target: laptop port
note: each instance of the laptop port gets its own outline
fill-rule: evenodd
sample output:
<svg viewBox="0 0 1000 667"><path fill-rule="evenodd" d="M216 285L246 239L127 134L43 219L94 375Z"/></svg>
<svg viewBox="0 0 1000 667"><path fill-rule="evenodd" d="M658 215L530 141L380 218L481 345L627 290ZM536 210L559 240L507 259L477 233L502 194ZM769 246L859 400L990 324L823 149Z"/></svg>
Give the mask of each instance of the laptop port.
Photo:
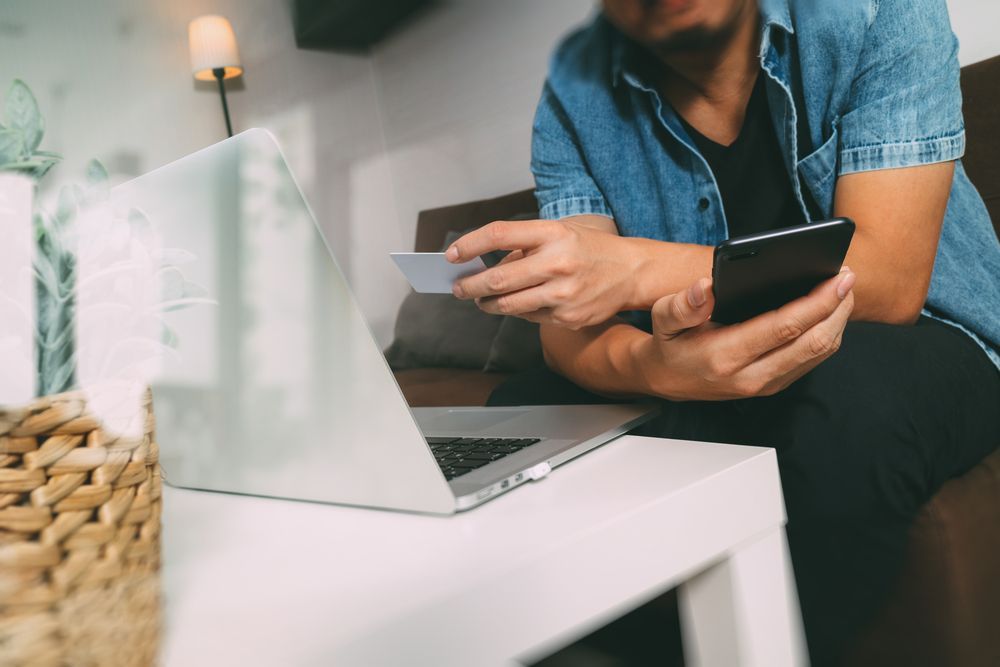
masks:
<svg viewBox="0 0 1000 667"><path fill-rule="evenodd" d="M500 487L501 489L505 489L509 487L510 482L511 481L506 479L501 482Z"/></svg>

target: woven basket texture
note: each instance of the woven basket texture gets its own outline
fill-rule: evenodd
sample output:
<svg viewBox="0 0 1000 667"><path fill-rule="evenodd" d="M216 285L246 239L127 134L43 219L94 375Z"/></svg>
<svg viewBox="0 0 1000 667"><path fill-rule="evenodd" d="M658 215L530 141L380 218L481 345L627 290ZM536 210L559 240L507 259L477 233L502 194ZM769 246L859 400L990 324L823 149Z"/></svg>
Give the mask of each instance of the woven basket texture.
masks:
<svg viewBox="0 0 1000 667"><path fill-rule="evenodd" d="M132 427L116 432L135 434L117 436L87 410L87 398L78 392L40 398L27 406L14 409L0 407L0 665L53 665L79 667L153 664L156 660L160 627L160 507L161 487L151 396L148 390L127 417Z"/></svg>

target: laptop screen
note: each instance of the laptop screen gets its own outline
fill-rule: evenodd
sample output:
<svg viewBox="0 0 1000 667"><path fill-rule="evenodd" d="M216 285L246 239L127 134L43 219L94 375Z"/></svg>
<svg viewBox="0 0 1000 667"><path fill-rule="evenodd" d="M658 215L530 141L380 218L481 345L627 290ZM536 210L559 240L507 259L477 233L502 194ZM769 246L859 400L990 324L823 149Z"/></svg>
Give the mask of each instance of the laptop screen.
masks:
<svg viewBox="0 0 1000 667"><path fill-rule="evenodd" d="M161 261L163 342L170 348L152 380L162 463L167 481L180 486L295 498L387 506L398 496L403 505L414 506L412 495L430 495L438 502L454 503L336 262L276 143L267 131L250 130L113 189L114 209L147 220L158 241Z"/></svg>

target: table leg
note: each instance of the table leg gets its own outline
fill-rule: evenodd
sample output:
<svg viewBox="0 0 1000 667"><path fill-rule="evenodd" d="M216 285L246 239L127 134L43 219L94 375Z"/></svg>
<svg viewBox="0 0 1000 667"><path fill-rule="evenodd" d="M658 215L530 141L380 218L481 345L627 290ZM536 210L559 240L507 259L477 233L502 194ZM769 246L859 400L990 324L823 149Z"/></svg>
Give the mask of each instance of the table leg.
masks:
<svg viewBox="0 0 1000 667"><path fill-rule="evenodd" d="M685 650L686 664L690 667L775 667L807 665L808 661L797 598L784 529L780 526L759 538L742 545L725 559L683 583L679 590L679 602Z"/></svg>

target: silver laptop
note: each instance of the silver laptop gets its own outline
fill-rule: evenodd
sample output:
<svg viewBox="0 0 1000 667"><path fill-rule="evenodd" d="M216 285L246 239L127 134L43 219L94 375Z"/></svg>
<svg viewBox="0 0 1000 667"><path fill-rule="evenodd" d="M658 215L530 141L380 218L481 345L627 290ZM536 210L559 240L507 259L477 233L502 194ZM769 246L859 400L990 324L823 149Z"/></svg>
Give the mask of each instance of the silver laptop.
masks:
<svg viewBox="0 0 1000 667"><path fill-rule="evenodd" d="M215 301L163 315L176 354L164 363L153 384L162 467L167 483L186 488L433 513L449 513L467 509L548 474L552 468L611 440L656 414L649 405L612 405L497 408L409 408L275 140L264 130L250 130L115 188L111 200L116 207L140 209L149 219L164 247L184 250L164 252L173 296L206 295ZM330 243L352 243L347 235Z"/></svg>

